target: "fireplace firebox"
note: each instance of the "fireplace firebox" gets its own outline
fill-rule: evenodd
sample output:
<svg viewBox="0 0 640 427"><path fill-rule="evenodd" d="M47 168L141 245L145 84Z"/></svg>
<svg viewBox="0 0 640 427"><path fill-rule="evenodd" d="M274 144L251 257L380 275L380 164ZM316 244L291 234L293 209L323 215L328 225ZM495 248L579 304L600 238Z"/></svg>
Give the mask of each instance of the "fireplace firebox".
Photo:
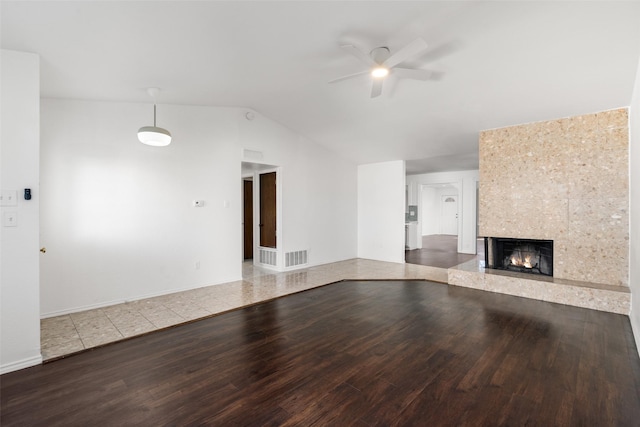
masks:
<svg viewBox="0 0 640 427"><path fill-rule="evenodd" d="M524 239L489 237L485 237L485 266L489 268L513 271L532 274L539 274L549 276L553 276L553 240L544 240Z"/></svg>

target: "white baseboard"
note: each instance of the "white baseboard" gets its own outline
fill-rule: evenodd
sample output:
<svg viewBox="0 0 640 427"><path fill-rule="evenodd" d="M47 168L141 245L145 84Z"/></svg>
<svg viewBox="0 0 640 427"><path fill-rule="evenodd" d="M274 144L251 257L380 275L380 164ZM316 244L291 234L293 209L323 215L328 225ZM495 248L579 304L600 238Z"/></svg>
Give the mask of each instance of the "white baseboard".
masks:
<svg viewBox="0 0 640 427"><path fill-rule="evenodd" d="M114 300L101 303L93 304L55 311L45 313L41 313L40 318L42 319L59 316L100 308L123 303L127 301L124 300Z"/></svg>
<svg viewBox="0 0 640 427"><path fill-rule="evenodd" d="M638 317L635 312L634 314L633 308L633 304L632 304L631 313L630 311L629 317L631 325L632 331L635 341L636 345L636 349L638 353L640 357L640 322L637 322ZM632 295L632 301L633 303L633 293Z"/></svg>
<svg viewBox="0 0 640 427"><path fill-rule="evenodd" d="M28 358L6 364L0 365L0 374L3 374L34 366L41 364L43 360L41 355Z"/></svg>

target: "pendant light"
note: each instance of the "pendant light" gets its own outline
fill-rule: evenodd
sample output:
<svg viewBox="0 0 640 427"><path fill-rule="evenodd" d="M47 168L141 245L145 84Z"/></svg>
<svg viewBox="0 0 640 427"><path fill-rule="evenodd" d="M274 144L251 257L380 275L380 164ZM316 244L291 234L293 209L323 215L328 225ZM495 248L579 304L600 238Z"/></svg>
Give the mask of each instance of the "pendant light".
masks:
<svg viewBox="0 0 640 427"><path fill-rule="evenodd" d="M171 141L171 133L167 130L156 126L156 107L155 98L160 89L156 88L150 88L146 91L154 98L154 119L153 126L143 126L138 131L138 137L139 141L147 145L160 147L169 145Z"/></svg>

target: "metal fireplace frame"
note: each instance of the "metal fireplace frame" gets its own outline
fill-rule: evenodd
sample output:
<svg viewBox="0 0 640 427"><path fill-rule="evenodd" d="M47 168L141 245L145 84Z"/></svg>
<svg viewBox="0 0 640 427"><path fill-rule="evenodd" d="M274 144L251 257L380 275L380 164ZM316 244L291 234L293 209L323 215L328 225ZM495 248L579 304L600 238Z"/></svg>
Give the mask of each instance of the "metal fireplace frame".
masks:
<svg viewBox="0 0 640 427"><path fill-rule="evenodd" d="M553 277L553 240L531 239L491 237L484 237L485 251L485 267L495 269L506 271L522 272L527 274L549 276ZM540 267L530 268L511 266L504 266L504 260L510 256L512 252L507 254L505 250L505 245L509 245L512 248L529 245L534 245L539 246L540 252L540 258L545 258L545 267L544 271Z"/></svg>

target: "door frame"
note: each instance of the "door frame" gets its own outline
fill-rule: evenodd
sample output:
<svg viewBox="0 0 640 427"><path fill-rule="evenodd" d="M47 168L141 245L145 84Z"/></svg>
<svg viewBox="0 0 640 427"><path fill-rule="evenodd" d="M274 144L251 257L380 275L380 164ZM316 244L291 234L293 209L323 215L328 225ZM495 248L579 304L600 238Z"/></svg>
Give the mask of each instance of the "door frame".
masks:
<svg viewBox="0 0 640 427"><path fill-rule="evenodd" d="M258 221L259 236L257 236L259 247L268 248L272 251L276 249L279 245L277 221L277 185L278 177L276 172L261 171L259 174L259 196L260 204L259 208L260 214ZM261 243L265 243L264 247ZM268 196L263 198L264 195Z"/></svg>
<svg viewBox="0 0 640 427"><path fill-rule="evenodd" d="M283 271L284 261L284 234L282 216L283 196L282 198L283 178L283 174L282 167L257 163L247 162L242 163L252 163L254 170L250 173L242 174L242 179L252 178L253 184L253 215L254 219L253 224L253 265L263 268L278 271ZM259 241L260 195L259 183L261 174L267 173L276 172L276 246L275 250L276 256L276 265L268 265L260 263L259 252L260 248ZM274 248L265 248L270 251L274 251ZM243 252L240 257L243 263Z"/></svg>
<svg viewBox="0 0 640 427"><path fill-rule="evenodd" d="M258 218L258 222L254 220L254 265L258 265L263 268L272 269L278 271L283 271L283 238L282 215L282 167L270 167L255 172L254 187L254 218ZM260 174L276 172L276 246L275 250L276 254L276 265L268 265L260 263L259 258L259 252L261 248L259 244L259 238L260 232L259 228L260 208ZM263 248L272 252L275 248Z"/></svg>

